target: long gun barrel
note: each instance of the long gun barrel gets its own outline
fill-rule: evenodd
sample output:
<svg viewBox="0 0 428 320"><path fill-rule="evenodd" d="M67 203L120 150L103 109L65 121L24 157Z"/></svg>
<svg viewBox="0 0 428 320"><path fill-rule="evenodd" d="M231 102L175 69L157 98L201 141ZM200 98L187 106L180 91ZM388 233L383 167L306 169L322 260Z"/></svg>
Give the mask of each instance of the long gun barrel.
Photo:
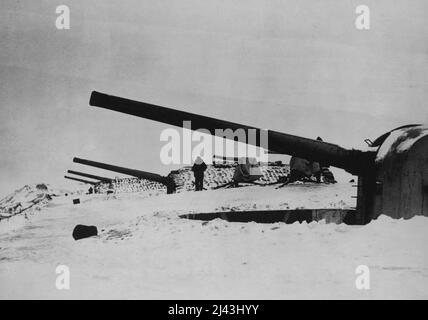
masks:
<svg viewBox="0 0 428 320"><path fill-rule="evenodd" d="M98 183L96 182L90 181L82 179L66 176L63 177L70 180L72 180L84 183L94 185Z"/></svg>
<svg viewBox="0 0 428 320"><path fill-rule="evenodd" d="M73 162L82 164L107 170L128 175L161 183L166 185L167 181L166 180L167 178L157 174L152 173L139 170L122 167L108 164L89 160L75 157L73 158Z"/></svg>
<svg viewBox="0 0 428 320"><path fill-rule="evenodd" d="M226 161L232 161L237 162L239 161L239 157L233 157L223 156L215 155L214 154L213 159L216 159Z"/></svg>
<svg viewBox="0 0 428 320"><path fill-rule="evenodd" d="M85 173L71 170L68 170L67 173L77 175L88 178L101 181L106 182L108 183L113 181L114 180L106 177L103 177L95 175Z"/></svg>
<svg viewBox="0 0 428 320"><path fill-rule="evenodd" d="M253 141L247 139L247 143L279 153L286 154L310 160L325 163L345 170L356 175L361 175L371 170L374 164L375 153L343 148L337 145L333 144L274 131L267 131L268 145L267 147L261 144L261 133L262 129L245 125L222 120L152 104L122 98L93 91L90 98L90 105L99 107L148 119L180 127L183 127L183 121L191 121L191 130L196 130L203 129L207 130L213 135L227 138L224 134L224 130L228 129L235 130L244 130L248 138L250 129L257 138Z"/></svg>

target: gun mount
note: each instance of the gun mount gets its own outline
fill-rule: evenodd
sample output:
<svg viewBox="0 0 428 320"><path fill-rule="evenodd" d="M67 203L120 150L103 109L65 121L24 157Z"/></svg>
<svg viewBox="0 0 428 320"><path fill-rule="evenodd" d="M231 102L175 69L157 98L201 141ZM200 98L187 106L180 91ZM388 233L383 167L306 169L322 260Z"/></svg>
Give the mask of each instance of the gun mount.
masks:
<svg viewBox="0 0 428 320"><path fill-rule="evenodd" d="M93 91L90 98L90 105L181 127L184 121L191 120L191 130L206 129L213 135L218 135L217 129L245 130L248 138L249 130L257 130L257 140L247 142L275 153L285 154L321 163L343 169L352 174L358 176L357 207L357 220L363 225L381 214L385 214L396 218L403 217L408 218L415 215L423 215L428 216L428 127L420 125L403 126L379 137L368 151L346 149L334 144L274 131L267 131L268 137L268 146L262 146L260 140L260 133L262 129L254 127L222 120L147 103L122 98Z"/></svg>

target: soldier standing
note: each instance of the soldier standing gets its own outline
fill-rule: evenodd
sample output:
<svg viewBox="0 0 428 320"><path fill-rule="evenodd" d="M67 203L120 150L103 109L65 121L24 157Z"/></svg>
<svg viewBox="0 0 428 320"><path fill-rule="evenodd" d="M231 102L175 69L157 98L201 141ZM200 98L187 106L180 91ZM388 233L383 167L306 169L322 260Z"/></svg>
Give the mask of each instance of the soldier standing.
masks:
<svg viewBox="0 0 428 320"><path fill-rule="evenodd" d="M196 159L192 168L193 173L194 171L195 183L195 191L202 191L203 189L204 172L207 168L206 164L204 162L201 157L198 156Z"/></svg>

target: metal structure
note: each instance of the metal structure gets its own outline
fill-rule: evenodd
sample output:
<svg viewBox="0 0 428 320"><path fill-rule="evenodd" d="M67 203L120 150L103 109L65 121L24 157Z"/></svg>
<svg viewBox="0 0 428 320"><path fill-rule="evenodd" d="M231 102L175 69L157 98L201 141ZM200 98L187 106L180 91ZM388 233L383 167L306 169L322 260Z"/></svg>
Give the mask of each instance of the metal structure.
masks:
<svg viewBox="0 0 428 320"><path fill-rule="evenodd" d="M86 184L95 185L99 182L90 181L82 179L72 177L68 176L64 176L64 178L71 180L72 180L76 181L81 182Z"/></svg>
<svg viewBox="0 0 428 320"><path fill-rule="evenodd" d="M216 160L220 160L224 162L225 161L233 162L237 163L239 161L239 157L219 156L221 155L213 155L213 159L214 161Z"/></svg>
<svg viewBox="0 0 428 320"><path fill-rule="evenodd" d="M426 126L418 125L413 125L401 127L383 135L373 142L368 151L347 149L337 145L325 142L301 137L275 131L267 131L268 146L261 145L260 138L262 129L258 128L164 107L105 94L93 91L90 98L90 105L165 123L171 125L182 127L184 121L191 121L191 130L206 129L213 135L219 135L217 129L245 130L248 135L249 130L256 131L257 140L246 142L276 153L285 154L326 164L343 169L352 174L358 176L357 207L356 215L359 223L364 224L382 214L386 214L395 218L403 217L408 218L415 215L428 215L428 130Z"/></svg>
<svg viewBox="0 0 428 320"><path fill-rule="evenodd" d="M114 180L113 179L99 176L85 173L71 170L68 170L67 173L77 175L88 178L101 181L102 182L110 183Z"/></svg>
<svg viewBox="0 0 428 320"><path fill-rule="evenodd" d="M73 162L94 167L100 168L106 170L124 174L151 181L161 183L167 187L167 193L174 193L176 188L175 182L172 178L149 172L117 166L100 162L93 161L85 159L74 157Z"/></svg>

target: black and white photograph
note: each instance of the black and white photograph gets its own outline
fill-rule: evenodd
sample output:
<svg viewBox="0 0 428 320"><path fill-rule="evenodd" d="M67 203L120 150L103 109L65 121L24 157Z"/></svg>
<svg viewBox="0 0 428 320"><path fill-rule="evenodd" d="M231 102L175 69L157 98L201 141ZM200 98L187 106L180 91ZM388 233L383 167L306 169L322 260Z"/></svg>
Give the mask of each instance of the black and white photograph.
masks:
<svg viewBox="0 0 428 320"><path fill-rule="evenodd" d="M204 317L257 316L268 309L261 304L268 300L428 300L428 1L422 0L72 0L1 0L0 13L0 300L170 300L158 315ZM195 301L206 301L208 305L191 304Z"/></svg>

